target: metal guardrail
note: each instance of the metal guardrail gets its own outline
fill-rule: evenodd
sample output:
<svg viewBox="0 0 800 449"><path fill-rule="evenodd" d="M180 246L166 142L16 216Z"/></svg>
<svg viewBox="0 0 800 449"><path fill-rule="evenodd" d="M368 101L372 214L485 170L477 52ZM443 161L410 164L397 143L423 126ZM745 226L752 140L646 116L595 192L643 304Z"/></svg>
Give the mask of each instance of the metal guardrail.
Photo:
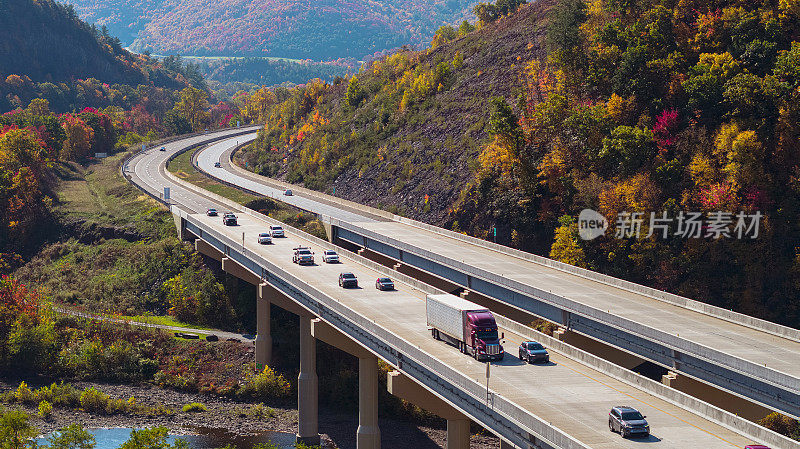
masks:
<svg viewBox="0 0 800 449"><path fill-rule="evenodd" d="M487 403L485 386L453 369L425 352L416 346L283 270L259 255L243 247L241 243L209 227L179 208L173 208L173 213L185 221L187 230L197 235L229 257L287 295L403 372L439 394L448 402L475 420L519 447L578 449L588 449L586 445L499 394L492 392L493 400Z"/></svg>

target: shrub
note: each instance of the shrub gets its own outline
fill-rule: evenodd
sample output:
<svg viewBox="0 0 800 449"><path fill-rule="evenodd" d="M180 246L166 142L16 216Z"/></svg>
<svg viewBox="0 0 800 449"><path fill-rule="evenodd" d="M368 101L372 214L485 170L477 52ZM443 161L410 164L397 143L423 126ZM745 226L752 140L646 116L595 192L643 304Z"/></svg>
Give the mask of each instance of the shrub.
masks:
<svg viewBox="0 0 800 449"><path fill-rule="evenodd" d="M203 412L207 411L207 407L203 404L198 402L193 402L183 406L182 411L185 412Z"/></svg>
<svg viewBox="0 0 800 449"><path fill-rule="evenodd" d="M22 381L19 386L15 392L14 397L15 401L21 403L35 403L34 395L33 391L28 387L26 382Z"/></svg>
<svg viewBox="0 0 800 449"><path fill-rule="evenodd" d="M80 404L80 393L70 384L65 384L63 381L58 384L54 383L49 386L44 386L34 391L34 395L35 401L46 401L53 405L68 407L73 407Z"/></svg>
<svg viewBox="0 0 800 449"><path fill-rule="evenodd" d="M275 412L272 408L268 407L263 403L258 403L252 407L250 413L253 418L259 419L263 419L270 418L275 416Z"/></svg>
<svg viewBox="0 0 800 449"><path fill-rule="evenodd" d="M249 375L244 384L239 390L239 395L264 400L272 400L282 398L289 396L291 387L288 381L285 380L282 375L275 373L268 365L264 370L256 374Z"/></svg>
<svg viewBox="0 0 800 449"><path fill-rule="evenodd" d="M105 413L110 399L109 395L105 394L93 387L84 390L80 395L80 399L79 401L82 409L87 412L101 413Z"/></svg>
<svg viewBox="0 0 800 449"><path fill-rule="evenodd" d="M796 420L792 418L774 411L758 422L762 426L783 435L800 440L800 421Z"/></svg>
<svg viewBox="0 0 800 449"><path fill-rule="evenodd" d="M38 416L44 419L49 418L52 414L53 408L52 404L47 401L41 401L38 406Z"/></svg>

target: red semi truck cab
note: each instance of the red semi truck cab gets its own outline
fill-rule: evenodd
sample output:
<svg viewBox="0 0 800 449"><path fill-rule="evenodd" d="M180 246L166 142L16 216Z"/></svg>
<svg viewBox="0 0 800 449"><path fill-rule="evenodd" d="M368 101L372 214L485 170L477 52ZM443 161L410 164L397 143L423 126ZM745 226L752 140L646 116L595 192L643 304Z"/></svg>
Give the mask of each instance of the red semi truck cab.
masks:
<svg viewBox="0 0 800 449"><path fill-rule="evenodd" d="M426 304L427 322L435 339L449 342L465 353L469 354L480 361L487 360L503 360L504 352L498 333L498 328L493 314L486 308L456 296L447 294L439 295L427 295Z"/></svg>

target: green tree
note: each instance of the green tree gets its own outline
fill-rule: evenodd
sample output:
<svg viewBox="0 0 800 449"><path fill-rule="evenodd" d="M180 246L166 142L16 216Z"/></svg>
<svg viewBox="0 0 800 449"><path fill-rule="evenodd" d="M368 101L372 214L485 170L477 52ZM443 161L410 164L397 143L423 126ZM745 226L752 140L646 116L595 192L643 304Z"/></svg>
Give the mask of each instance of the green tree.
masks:
<svg viewBox="0 0 800 449"><path fill-rule="evenodd" d="M132 431L130 438L118 449L188 449L189 447L185 440L179 439L173 444L167 443L168 429L164 427L155 427L155 428L136 430Z"/></svg>
<svg viewBox="0 0 800 449"><path fill-rule="evenodd" d="M518 156L518 151L524 136L517 117L506 101L500 97L496 97L492 99L488 131L492 134L512 151L514 156Z"/></svg>
<svg viewBox="0 0 800 449"><path fill-rule="evenodd" d="M208 115L207 111L210 106L208 102L208 93L202 90L192 87L187 87L180 92L180 100L176 103L175 107L189 123L193 131L197 132L203 127L207 119Z"/></svg>
<svg viewBox="0 0 800 449"><path fill-rule="evenodd" d="M582 0L562 0L558 4L551 12L550 23L547 29L546 40L547 44L551 51L558 51L571 52L579 48L582 42L579 26L586 18L586 6Z"/></svg>
<svg viewBox="0 0 800 449"><path fill-rule="evenodd" d="M0 411L0 449L32 449L36 447L36 443L32 440L38 433L34 427L29 424L27 414L20 411L7 411L9 412Z"/></svg>
<svg viewBox="0 0 800 449"><path fill-rule="evenodd" d="M435 48L452 40L456 38L457 36L456 30L450 25L442 25L436 32L432 40L431 44L431 48Z"/></svg>
<svg viewBox="0 0 800 449"><path fill-rule="evenodd" d="M63 428L48 439L49 445L49 449L93 449L96 445L96 441L93 435L87 431L79 424L75 423Z"/></svg>
<svg viewBox="0 0 800 449"><path fill-rule="evenodd" d="M365 96L365 94L361 88L357 77L353 76L349 81L347 90L345 96L345 100L349 106L353 108L357 108L363 100Z"/></svg>
<svg viewBox="0 0 800 449"><path fill-rule="evenodd" d="M617 173L626 176L633 175L646 162L651 160L655 154L655 147L652 130L622 125L617 127L611 131L611 136L604 138L600 155L607 173Z"/></svg>
<svg viewBox="0 0 800 449"><path fill-rule="evenodd" d="M164 117L163 122L164 127L170 135L180 135L189 133L193 130L189 122L180 112L173 109L174 110L167 111Z"/></svg>

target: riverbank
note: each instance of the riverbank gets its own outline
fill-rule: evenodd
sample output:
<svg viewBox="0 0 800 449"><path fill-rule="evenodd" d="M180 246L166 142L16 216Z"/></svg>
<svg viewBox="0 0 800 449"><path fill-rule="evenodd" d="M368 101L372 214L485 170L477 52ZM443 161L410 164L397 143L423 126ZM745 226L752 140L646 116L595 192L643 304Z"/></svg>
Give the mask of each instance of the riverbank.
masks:
<svg viewBox="0 0 800 449"><path fill-rule="evenodd" d="M219 396L175 391L160 388L147 383L131 384L119 384L88 382L72 382L79 389L94 387L113 397L122 398L134 397L139 404L154 406L163 405L176 411L172 414L159 416L127 415L116 415L110 416L88 413L78 409L55 408L51 417L44 419L38 417L36 407L17 404L3 404L8 409L23 410L31 416L31 422L43 435L76 422L88 428L121 427L147 427L164 426L176 434L194 434L198 428L220 429L235 435L253 435L267 431L296 432L298 416L293 404L260 408L256 404ZM445 446L446 430L417 426L409 422L384 418L380 422L383 447L394 448L437 449ZM358 426L357 414L337 412L335 404L320 404L319 427L323 440L323 447L346 449L355 448L355 433ZM18 388L20 380L25 380L31 388L42 386L50 381L31 379L1 379L0 384L0 393ZM473 435L471 449L497 448L500 442L492 435ZM207 410L202 412L182 412L182 406L194 402L205 404Z"/></svg>

